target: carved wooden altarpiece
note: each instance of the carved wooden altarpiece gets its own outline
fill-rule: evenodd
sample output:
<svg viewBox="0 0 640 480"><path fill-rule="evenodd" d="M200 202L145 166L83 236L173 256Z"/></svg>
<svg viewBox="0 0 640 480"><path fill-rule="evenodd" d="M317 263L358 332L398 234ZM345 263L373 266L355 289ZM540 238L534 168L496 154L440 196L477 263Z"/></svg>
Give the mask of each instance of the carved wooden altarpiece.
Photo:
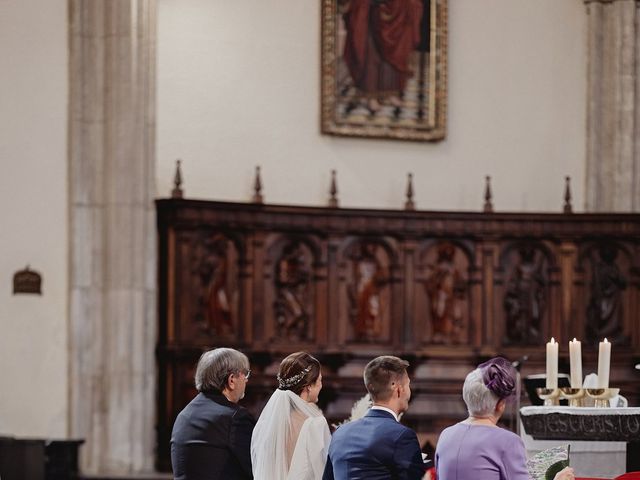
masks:
<svg viewBox="0 0 640 480"><path fill-rule="evenodd" d="M544 372L544 344L552 335L561 343L561 371L568 371L568 341L574 337L582 339L584 372L596 371L597 347L588 345L607 335L613 342L613 368L610 380L636 405L640 397L637 374L632 367L638 360L640 341L640 216L628 214L557 214L401 211L299 207L175 199L157 200L159 239L159 370L158 467L169 469L169 437L175 416L194 395L193 376L198 356L206 349L227 345L244 351L251 360L252 375L243 404L257 415L276 385L275 376L279 362L289 353L303 349L317 356L323 364L324 385L319 402L330 422L346 419L354 402L364 394L362 367L378 354L398 354L411 362L413 400L404 421L418 432L421 441L434 443L440 430L466 416L460 393L465 375L484 359L500 353L513 360L528 356L522 375Z"/></svg>

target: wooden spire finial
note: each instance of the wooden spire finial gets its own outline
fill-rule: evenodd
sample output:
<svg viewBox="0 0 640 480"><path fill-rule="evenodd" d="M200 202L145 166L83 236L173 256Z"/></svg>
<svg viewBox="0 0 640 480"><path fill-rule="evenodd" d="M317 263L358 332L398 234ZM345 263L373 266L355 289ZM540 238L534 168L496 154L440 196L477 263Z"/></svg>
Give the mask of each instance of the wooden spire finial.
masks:
<svg viewBox="0 0 640 480"><path fill-rule="evenodd" d="M335 169L331 171L330 199L329 197L328 207L333 208L338 208L339 204L337 196L338 191L337 186L337 174Z"/></svg>
<svg viewBox="0 0 640 480"><path fill-rule="evenodd" d="M415 210L415 204L413 200L414 193L413 186L413 180L412 182L413 177L412 173L408 173L406 193L405 210Z"/></svg>
<svg viewBox="0 0 640 480"><path fill-rule="evenodd" d="M485 178L485 192L484 197L485 201L483 210L485 213L489 213L493 212L492 196L491 183L491 177L487 175Z"/></svg>
<svg viewBox="0 0 640 480"><path fill-rule="evenodd" d="M571 177L569 176L565 176L565 188L564 199L565 201L563 210L565 214L568 214L573 213L572 208L571 199L572 199L570 183Z"/></svg>
<svg viewBox="0 0 640 480"><path fill-rule="evenodd" d="M183 198L183 193L182 184L183 182L181 170L181 161L179 158L176 162L176 166L174 178L174 187L171 193L171 198Z"/></svg>
<svg viewBox="0 0 640 480"><path fill-rule="evenodd" d="M254 193L252 198L252 202L258 204L263 204L262 186L261 175L261 167L256 165L255 170Z"/></svg>

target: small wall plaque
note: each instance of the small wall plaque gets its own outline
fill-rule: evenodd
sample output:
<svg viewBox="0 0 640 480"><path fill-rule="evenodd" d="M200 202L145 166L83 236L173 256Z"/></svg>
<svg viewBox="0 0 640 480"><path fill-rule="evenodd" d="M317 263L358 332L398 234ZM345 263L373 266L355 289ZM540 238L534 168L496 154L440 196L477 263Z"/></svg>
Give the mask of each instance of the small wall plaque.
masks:
<svg viewBox="0 0 640 480"><path fill-rule="evenodd" d="M13 279L13 294L20 294L25 293L28 294L41 294L41 287L42 279L39 273L30 269L28 265L24 269L15 273Z"/></svg>

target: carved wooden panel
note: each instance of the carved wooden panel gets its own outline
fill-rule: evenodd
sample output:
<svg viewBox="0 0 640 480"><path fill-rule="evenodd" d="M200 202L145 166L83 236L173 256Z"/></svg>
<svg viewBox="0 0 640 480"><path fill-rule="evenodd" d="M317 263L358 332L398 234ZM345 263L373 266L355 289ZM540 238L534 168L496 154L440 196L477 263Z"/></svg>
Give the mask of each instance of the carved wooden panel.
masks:
<svg viewBox="0 0 640 480"><path fill-rule="evenodd" d="M496 310L500 319L502 345L539 345L551 336L550 331L554 309L552 291L553 267L555 263L554 253L544 242L526 241L518 241L505 244L501 253L496 278L498 306Z"/></svg>
<svg viewBox="0 0 640 480"><path fill-rule="evenodd" d="M631 345L634 333L633 326L638 324L634 317L638 312L638 300L639 268L636 245L611 239L600 239L581 245L576 272L578 291L580 317L584 320L582 326L583 335L589 343L596 344L604 337L619 345Z"/></svg>
<svg viewBox="0 0 640 480"><path fill-rule="evenodd" d="M418 253L418 263L415 279L416 286L415 301L416 333L422 344L470 344L470 327L475 317L475 313L472 309L473 301L472 291L474 287L472 280L473 259L471 250L472 244L461 244L445 240L425 241Z"/></svg>
<svg viewBox="0 0 640 480"><path fill-rule="evenodd" d="M339 320L335 326L339 329L341 344L369 344L373 343L391 346L396 336L391 327L391 318L394 310L396 289L394 289L392 274L395 261L394 246L384 239L358 238L348 238L340 252L338 265L339 273Z"/></svg>
<svg viewBox="0 0 640 480"><path fill-rule="evenodd" d="M199 344L206 345L221 341L237 342L241 339L242 325L241 326L242 311L240 275L240 259L238 247L229 237L215 231L201 229L196 231L180 232L177 236L175 266L175 280L184 294L173 298L175 302L171 315L174 320L172 336L177 340L186 341L190 344Z"/></svg>
<svg viewBox="0 0 640 480"><path fill-rule="evenodd" d="M314 268L320 263L320 249L312 237L294 237L279 235L273 235L267 240L263 274L265 294L265 336L270 342L291 343L314 343L318 336L318 326L316 307L317 288L319 280Z"/></svg>
<svg viewBox="0 0 640 480"><path fill-rule="evenodd" d="M596 342L606 335L613 343L611 380L634 405L640 400L639 375L633 367L640 359L640 216L624 214L514 214L455 212L419 212L277 206L173 199L158 201L159 257L159 324L158 467L169 469L169 437L175 416L194 394L193 377L196 361L204 349L227 345L246 352L253 372L243 404L258 415L274 388L278 363L290 352L307 349L322 361L324 384L319 404L332 424L348 417L352 403L365 393L361 372L369 359L380 354L398 354L411 362L413 401L403 420L417 430L420 441L434 443L440 430L464 417L466 411L460 395L465 375L480 362L498 353L513 359L529 356L522 375L544 372L544 343L553 335L560 343L560 372L568 372L568 341L574 337L584 340L583 363L585 374L596 370L597 348L587 346L588 340Z"/></svg>

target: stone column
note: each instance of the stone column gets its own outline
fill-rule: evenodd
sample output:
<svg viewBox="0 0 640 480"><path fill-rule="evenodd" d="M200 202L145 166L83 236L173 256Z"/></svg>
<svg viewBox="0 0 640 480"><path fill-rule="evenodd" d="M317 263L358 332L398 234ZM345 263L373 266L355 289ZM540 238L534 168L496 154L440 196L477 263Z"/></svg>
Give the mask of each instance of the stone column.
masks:
<svg viewBox="0 0 640 480"><path fill-rule="evenodd" d="M638 25L638 0L585 0L588 17L588 64L587 161L586 210L591 211L640 211L640 93L639 86L640 64L640 37Z"/></svg>
<svg viewBox="0 0 640 480"><path fill-rule="evenodd" d="M153 464L156 387L154 349L156 341L156 241L154 198L155 194L155 80L156 0L69 0L70 20L70 137L69 141L70 217L70 309L69 317L70 360L70 436L87 440L81 451L83 470L87 473L128 473L152 470Z"/></svg>

